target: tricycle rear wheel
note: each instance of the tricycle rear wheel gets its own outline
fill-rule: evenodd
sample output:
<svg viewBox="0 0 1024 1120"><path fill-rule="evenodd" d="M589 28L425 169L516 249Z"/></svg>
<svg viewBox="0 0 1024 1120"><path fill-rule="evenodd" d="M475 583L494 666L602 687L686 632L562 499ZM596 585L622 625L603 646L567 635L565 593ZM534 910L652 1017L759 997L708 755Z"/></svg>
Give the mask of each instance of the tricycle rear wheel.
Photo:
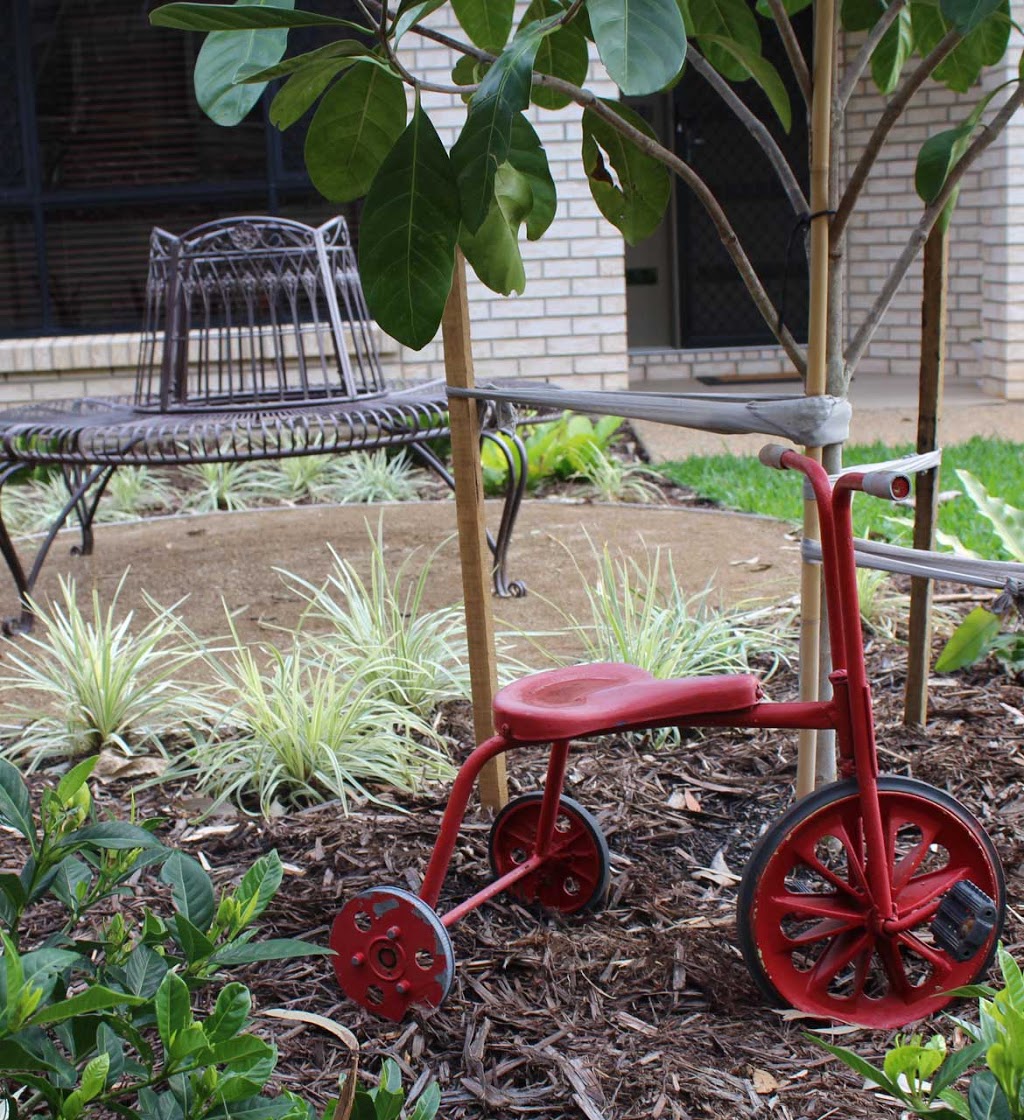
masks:
<svg viewBox="0 0 1024 1120"><path fill-rule="evenodd" d="M793 805L759 841L744 873L737 901L738 936L743 956L757 985L769 999L815 1015L877 1028L895 1028L933 1013L950 1001L949 990L973 982L990 967L1005 914L1005 885L999 857L981 824L950 795L916 779L885 775L877 781L897 916L917 917L909 927L892 934L881 929L867 885L864 832L857 783L846 781L825 786ZM996 919L989 935L970 959L957 961L936 942L930 927L943 896L961 880L968 880L994 902Z"/></svg>

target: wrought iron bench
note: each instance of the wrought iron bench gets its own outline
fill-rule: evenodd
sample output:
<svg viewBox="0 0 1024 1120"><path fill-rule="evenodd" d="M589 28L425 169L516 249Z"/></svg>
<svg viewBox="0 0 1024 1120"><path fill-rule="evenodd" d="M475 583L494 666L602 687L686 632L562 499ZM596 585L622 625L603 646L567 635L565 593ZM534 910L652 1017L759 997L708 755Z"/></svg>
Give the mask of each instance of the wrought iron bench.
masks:
<svg viewBox="0 0 1024 1120"><path fill-rule="evenodd" d="M245 217L207 223L178 238L158 228L152 232L145 319L133 397L59 401L0 411L0 548L21 600L21 615L4 623L6 633L29 630L32 620L30 596L56 535L73 514L82 538L72 553L88 554L93 548L93 522L106 485L119 466L254 461L402 446L452 487L452 476L427 443L449 434L448 406L443 382L390 390L386 385L345 222L340 216L317 228L281 218ZM18 474L40 464L60 467L69 496L29 562L23 561L3 518L3 487ZM498 595L522 595L523 585L506 577L507 550L525 485L525 451L512 426L502 424L508 414L488 405L481 410L481 435L497 444L509 463L508 482L500 525L488 538L494 558L494 588Z"/></svg>

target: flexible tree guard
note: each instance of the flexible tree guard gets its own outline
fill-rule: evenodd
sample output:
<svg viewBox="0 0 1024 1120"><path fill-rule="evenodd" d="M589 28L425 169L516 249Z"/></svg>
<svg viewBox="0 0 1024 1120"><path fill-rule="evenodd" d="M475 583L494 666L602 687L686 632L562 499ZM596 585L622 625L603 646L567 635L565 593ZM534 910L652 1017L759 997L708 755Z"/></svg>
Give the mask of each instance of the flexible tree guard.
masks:
<svg viewBox="0 0 1024 1120"><path fill-rule="evenodd" d="M723 434L763 434L786 438L805 447L821 447L844 442L848 438L851 407L847 400L830 396L774 396L744 399L726 394L679 394L624 391L575 391L540 385L534 387L513 389L485 386L465 390L449 388L448 395L513 405L620 416L625 418L648 420Z"/></svg>
<svg viewBox="0 0 1024 1120"><path fill-rule="evenodd" d="M854 539L857 566L895 573L1003 590L1011 580L1024 581L1024 563L982 560L955 554L901 547L884 542ZM821 544L813 540L805 540L801 547L803 560L816 563L821 563Z"/></svg>

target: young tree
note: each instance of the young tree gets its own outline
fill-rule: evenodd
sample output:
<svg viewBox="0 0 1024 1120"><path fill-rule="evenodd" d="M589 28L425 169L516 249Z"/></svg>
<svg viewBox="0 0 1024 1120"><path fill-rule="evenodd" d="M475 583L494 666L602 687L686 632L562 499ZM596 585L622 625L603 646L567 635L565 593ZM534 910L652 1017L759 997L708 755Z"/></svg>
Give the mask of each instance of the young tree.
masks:
<svg viewBox="0 0 1024 1120"><path fill-rule="evenodd" d="M642 118L619 101L599 98L585 87L589 40L624 95L647 95L672 87L686 64L698 72L742 119L768 157L798 218L812 217L797 178L770 133L735 94L735 85L753 81L763 90L783 127L812 104L811 65L802 53L790 19L807 0L671 0L534 0L516 24L514 0L355 0L360 17L351 21L297 6L295 0L238 0L237 4L171 3L152 13L154 24L210 32L197 60L195 80L199 104L219 124L236 124L254 107L268 82L283 80L269 108L272 123L287 129L317 103L304 150L312 182L333 202L364 198L358 261L371 313L388 334L416 349L434 338L449 289L457 245L484 284L505 295L526 285L518 239L542 237L555 215L556 193L543 146L525 113L532 102L543 109L583 106L582 168L601 213L633 244L650 235L664 215L674 174L705 208L752 299L798 372L806 376L807 355L784 325L720 201L688 163L660 142ZM962 176L1001 131L1024 98L1019 80L979 97L974 92L983 71L1002 62L1013 26L1008 0L842 0L839 11L844 29L866 33L861 48L832 90L832 131L836 133L855 85L868 68L887 102L845 185L830 175L829 268L828 390L840 396L936 219L954 203ZM925 139L918 159L916 184L925 208L867 316L848 333L841 320L846 231L883 145L915 94L929 77L965 96L964 123ZM438 85L410 71L400 47L411 36L448 47L456 56L450 84ZM460 94L466 102L466 121L450 151L445 150L419 95L426 90ZM783 80L761 49L764 34L779 34L803 101L793 109ZM321 48L285 59L289 29L312 26L336 28L338 39ZM432 13L451 5L463 39L430 28ZM404 87L414 90L410 114Z"/></svg>

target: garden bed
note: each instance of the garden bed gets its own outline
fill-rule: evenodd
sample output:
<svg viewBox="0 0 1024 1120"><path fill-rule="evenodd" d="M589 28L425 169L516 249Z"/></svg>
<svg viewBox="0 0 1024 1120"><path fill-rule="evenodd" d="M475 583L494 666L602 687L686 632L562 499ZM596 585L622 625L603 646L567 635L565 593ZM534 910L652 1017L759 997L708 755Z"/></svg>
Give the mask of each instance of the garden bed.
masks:
<svg viewBox="0 0 1024 1120"><path fill-rule="evenodd" d="M434 1075L444 1091L440 1116L461 1119L507 1116L633 1120L663 1117L881 1117L891 1113L803 1033L807 1026L765 1008L738 955L734 921L735 883L758 832L778 815L791 797L794 745L776 733L727 733L670 749L608 741L572 756L568 792L598 815L613 850L610 904L601 914L580 920L537 915L503 899L474 913L453 931L458 970L449 1000L437 1013L396 1026L376 1021L342 998L325 959L260 964L234 974L252 987L256 1011L283 1006L329 1016L354 1030L364 1046L363 1067L373 1072L385 1055L401 1062L408 1082ZM324 943L331 918L343 901L364 887L389 883L415 888L426 863L444 804L443 794L402 803L412 814L370 808L346 818L331 804L268 823L232 814L196 820L198 805L185 789L161 786L138 795L140 815L166 817L163 839L207 863L218 882L233 881L258 855L276 847L287 867L282 888L262 923L261 936L302 936ZM1018 906L1024 884L1023 716L1018 686L980 673L943 682L933 690L932 723L926 734L901 727L903 650L878 644L870 650L882 767L947 788L984 821L1006 866L1010 904ZM320 1103L332 1094L347 1063L344 1048L314 1026L283 1026L257 1017L257 1028L281 1048L278 1083ZM467 822L441 908L468 895L486 876L487 817L478 813ZM536 788L545 760L525 751L511 761L514 787ZM881 1051L889 1035L855 1030L840 1040L868 1057ZM104 809L122 814L128 789L99 786L97 798ZM448 723L465 753L470 738L463 710L448 711ZM1003 941L1020 958L1024 929L1012 911ZM781 677L770 688L781 699L794 682ZM940 1018L931 1026L951 1032Z"/></svg>

